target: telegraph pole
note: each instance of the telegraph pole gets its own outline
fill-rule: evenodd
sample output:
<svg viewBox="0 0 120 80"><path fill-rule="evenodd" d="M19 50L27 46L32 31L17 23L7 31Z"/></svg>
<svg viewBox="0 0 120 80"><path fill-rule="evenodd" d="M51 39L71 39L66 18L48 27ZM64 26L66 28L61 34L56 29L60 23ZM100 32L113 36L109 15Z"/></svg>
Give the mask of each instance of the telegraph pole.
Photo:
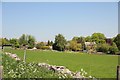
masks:
<svg viewBox="0 0 120 80"><path fill-rule="evenodd" d="M26 53L27 45L25 45L24 48L24 63L26 63Z"/></svg>
<svg viewBox="0 0 120 80"><path fill-rule="evenodd" d="M117 80L120 80L120 65L118 65L117 68Z"/></svg>

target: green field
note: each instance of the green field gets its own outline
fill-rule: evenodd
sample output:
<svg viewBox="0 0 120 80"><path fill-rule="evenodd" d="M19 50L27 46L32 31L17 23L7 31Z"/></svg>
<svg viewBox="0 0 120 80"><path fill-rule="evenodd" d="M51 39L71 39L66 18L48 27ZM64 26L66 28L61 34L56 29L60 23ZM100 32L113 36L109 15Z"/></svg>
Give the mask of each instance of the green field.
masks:
<svg viewBox="0 0 120 80"><path fill-rule="evenodd" d="M35 50L33 51L27 50L27 55L26 62L38 62L36 63L43 62L48 63L54 65L60 65L65 66L72 71L77 72L75 71L80 71L80 69L84 69L88 74L89 75L93 76L97 78L116 78L116 67L118 63L118 56L116 55L102 55L90 54L82 53L78 53L72 52L74 53L66 52L61 52L49 51L45 51ZM5 51L15 53L22 59L23 59L24 51L22 50L15 50L5 49Z"/></svg>

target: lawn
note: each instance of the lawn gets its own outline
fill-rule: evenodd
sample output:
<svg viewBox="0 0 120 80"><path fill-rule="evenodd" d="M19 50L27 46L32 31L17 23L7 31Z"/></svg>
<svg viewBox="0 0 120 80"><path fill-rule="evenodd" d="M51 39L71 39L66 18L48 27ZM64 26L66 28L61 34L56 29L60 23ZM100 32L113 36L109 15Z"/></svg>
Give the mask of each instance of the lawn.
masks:
<svg viewBox="0 0 120 80"><path fill-rule="evenodd" d="M106 55L99 55L93 54L79 53L75 53L63 52L47 51L34 50L34 51L27 50L27 55L26 53L27 59L26 57L26 62L37 62L35 63L43 62L48 63L54 65L61 65L65 66L72 71L77 72L75 71L80 71L80 69L84 69L84 70L89 73L87 74L98 78L116 78L116 67L118 63L118 56ZM22 59L23 59L23 57L24 51L22 50L17 50L5 49L4 51L15 53Z"/></svg>

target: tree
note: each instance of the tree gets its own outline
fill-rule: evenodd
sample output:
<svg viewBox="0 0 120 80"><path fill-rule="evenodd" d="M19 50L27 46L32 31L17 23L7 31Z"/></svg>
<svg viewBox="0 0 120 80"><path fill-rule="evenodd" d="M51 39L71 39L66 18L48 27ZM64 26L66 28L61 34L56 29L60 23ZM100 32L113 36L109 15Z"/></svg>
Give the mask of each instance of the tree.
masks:
<svg viewBox="0 0 120 80"><path fill-rule="evenodd" d="M85 48L85 38L83 37L79 37L79 39L78 40L80 44L81 42L82 50L86 49Z"/></svg>
<svg viewBox="0 0 120 80"><path fill-rule="evenodd" d="M82 47L81 43L77 43L77 41L75 40L71 40L69 43L69 49L73 51L79 51L83 48Z"/></svg>
<svg viewBox="0 0 120 80"><path fill-rule="evenodd" d="M33 36L29 35L28 36L28 48L30 48L30 49L34 47L35 45L35 38Z"/></svg>
<svg viewBox="0 0 120 80"><path fill-rule="evenodd" d="M120 34L119 34L115 37L114 41L116 44L119 50L120 50Z"/></svg>
<svg viewBox="0 0 120 80"><path fill-rule="evenodd" d="M92 41L90 36L87 36L85 39L86 42L91 42Z"/></svg>
<svg viewBox="0 0 120 80"><path fill-rule="evenodd" d="M106 39L105 35L101 33L93 33L91 37L92 41L95 42L97 43L95 44L103 43L101 44L105 43L105 39Z"/></svg>
<svg viewBox="0 0 120 80"><path fill-rule="evenodd" d="M72 51L77 51L77 41L76 40L72 40L71 42L70 40L70 46L69 46Z"/></svg>
<svg viewBox="0 0 120 80"><path fill-rule="evenodd" d="M61 34L59 34L55 36L55 43L53 44L53 48L54 50L63 51L65 50L66 41L65 37Z"/></svg>
<svg viewBox="0 0 120 80"><path fill-rule="evenodd" d="M85 42L85 38L81 36L79 37L73 37L72 41L73 39L73 41L77 41L77 43L84 43Z"/></svg>
<svg viewBox="0 0 120 80"><path fill-rule="evenodd" d="M12 47L17 48L19 48L19 43L17 39L13 38L9 40L10 44L12 44Z"/></svg>
<svg viewBox="0 0 120 80"><path fill-rule="evenodd" d="M109 47L109 54L117 54L115 53L119 51L117 46L113 41L112 46Z"/></svg>
<svg viewBox="0 0 120 80"><path fill-rule="evenodd" d="M39 42L41 43L36 44L36 48L38 49L42 49L43 46L45 46L44 42Z"/></svg>
<svg viewBox="0 0 120 80"><path fill-rule="evenodd" d="M9 40L6 38L2 38L2 45L4 45L9 44Z"/></svg>
<svg viewBox="0 0 120 80"><path fill-rule="evenodd" d="M85 48L85 38L81 36L79 37L73 37L72 41L75 41L79 44L77 45L81 44L82 48L83 51Z"/></svg>
<svg viewBox="0 0 120 80"><path fill-rule="evenodd" d="M19 39L19 44L22 46L28 45L28 48L33 48L35 45L35 38L31 35L27 35L23 34Z"/></svg>
<svg viewBox="0 0 120 80"><path fill-rule="evenodd" d="M53 45L53 41L51 41L50 44L51 47Z"/></svg>
<svg viewBox="0 0 120 80"><path fill-rule="evenodd" d="M96 50L98 51L96 52L101 52L108 53L110 46L109 44L98 44Z"/></svg>
<svg viewBox="0 0 120 80"><path fill-rule="evenodd" d="M27 45L28 44L27 41L27 35L23 34L19 39L19 44L22 45Z"/></svg>
<svg viewBox="0 0 120 80"><path fill-rule="evenodd" d="M50 41L48 39L47 46L50 46Z"/></svg>
<svg viewBox="0 0 120 80"><path fill-rule="evenodd" d="M53 44L53 42L49 40L48 39L47 46L52 46Z"/></svg>
<svg viewBox="0 0 120 80"><path fill-rule="evenodd" d="M77 41L78 42L79 37L74 37L73 36L72 41Z"/></svg>

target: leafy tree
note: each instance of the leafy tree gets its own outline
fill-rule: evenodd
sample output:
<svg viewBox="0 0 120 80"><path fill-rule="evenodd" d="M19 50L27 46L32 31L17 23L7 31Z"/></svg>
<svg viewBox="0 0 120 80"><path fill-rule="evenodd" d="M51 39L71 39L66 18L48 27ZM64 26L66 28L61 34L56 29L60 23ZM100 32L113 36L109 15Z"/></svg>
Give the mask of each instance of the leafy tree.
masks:
<svg viewBox="0 0 120 80"><path fill-rule="evenodd" d="M42 49L43 46L45 46L44 42L39 42L41 43L36 44L36 48L38 49Z"/></svg>
<svg viewBox="0 0 120 80"><path fill-rule="evenodd" d="M85 39L86 42L91 42L92 41L90 36L87 36Z"/></svg>
<svg viewBox="0 0 120 80"><path fill-rule="evenodd" d="M97 44L102 43L102 44L105 43L105 39L106 39L105 35L101 33L93 33L91 37L92 41L96 42Z"/></svg>
<svg viewBox="0 0 120 80"><path fill-rule="evenodd" d="M73 37L72 41L73 39L73 41L77 41L77 43L84 43L85 42L85 38L81 36L82 37Z"/></svg>
<svg viewBox="0 0 120 80"><path fill-rule="evenodd" d="M119 34L115 37L114 41L116 44L119 50L120 50L120 34Z"/></svg>
<svg viewBox="0 0 120 80"><path fill-rule="evenodd" d="M10 44L12 44L13 47L18 48L19 48L19 43L17 39L13 38L9 40Z"/></svg>
<svg viewBox="0 0 120 80"><path fill-rule="evenodd" d="M77 41L78 42L79 37L74 37L73 36L72 41Z"/></svg>
<svg viewBox="0 0 120 80"><path fill-rule="evenodd" d="M33 48L35 45L35 38L33 36L29 35L28 36L28 48Z"/></svg>
<svg viewBox="0 0 120 80"><path fill-rule="evenodd" d="M113 37L112 40L113 43L115 38L115 37Z"/></svg>
<svg viewBox="0 0 120 80"><path fill-rule="evenodd" d="M6 38L2 38L2 45L9 44L9 40Z"/></svg>
<svg viewBox="0 0 120 80"><path fill-rule="evenodd" d="M66 41L65 37L61 34L59 34L55 36L55 43L53 44L53 48L54 50L63 51L65 50Z"/></svg>
<svg viewBox="0 0 120 80"><path fill-rule="evenodd" d="M53 44L53 42L49 40L48 39L47 46L52 46Z"/></svg>
<svg viewBox="0 0 120 80"><path fill-rule="evenodd" d="M70 49L73 51L77 51L77 41L76 40L72 40L71 42L70 40Z"/></svg>
<svg viewBox="0 0 120 80"><path fill-rule="evenodd" d="M50 41L48 39L47 46L50 46Z"/></svg>
<svg viewBox="0 0 120 80"><path fill-rule="evenodd" d="M110 45L106 44L98 44L96 50L98 51L96 52L101 52L108 53Z"/></svg>
<svg viewBox="0 0 120 80"><path fill-rule="evenodd" d="M112 46L109 47L109 54L117 54L115 53L119 51L117 46L113 41Z"/></svg>
<svg viewBox="0 0 120 80"><path fill-rule="evenodd" d="M78 39L82 46L82 50L86 49L85 48L85 38L83 37L81 37Z"/></svg>
<svg viewBox="0 0 120 80"><path fill-rule="evenodd" d="M50 44L51 47L53 45L53 41L51 41Z"/></svg>
<svg viewBox="0 0 120 80"><path fill-rule="evenodd" d="M82 45L79 43L76 42L78 41L72 40L69 42L69 49L73 51L80 51L82 49Z"/></svg>
<svg viewBox="0 0 120 80"><path fill-rule="evenodd" d="M27 45L28 44L27 41L27 35L23 34L19 39L19 44L22 45Z"/></svg>
<svg viewBox="0 0 120 80"><path fill-rule="evenodd" d="M73 37L72 41L76 41L78 43L78 45L81 44L82 48L83 51L85 49L85 38L81 36L81 37ZM76 45L77 45L77 44Z"/></svg>
<svg viewBox="0 0 120 80"><path fill-rule="evenodd" d="M19 44L22 46L28 45L28 48L33 48L35 45L35 38L31 35L27 35L23 34L19 39Z"/></svg>

